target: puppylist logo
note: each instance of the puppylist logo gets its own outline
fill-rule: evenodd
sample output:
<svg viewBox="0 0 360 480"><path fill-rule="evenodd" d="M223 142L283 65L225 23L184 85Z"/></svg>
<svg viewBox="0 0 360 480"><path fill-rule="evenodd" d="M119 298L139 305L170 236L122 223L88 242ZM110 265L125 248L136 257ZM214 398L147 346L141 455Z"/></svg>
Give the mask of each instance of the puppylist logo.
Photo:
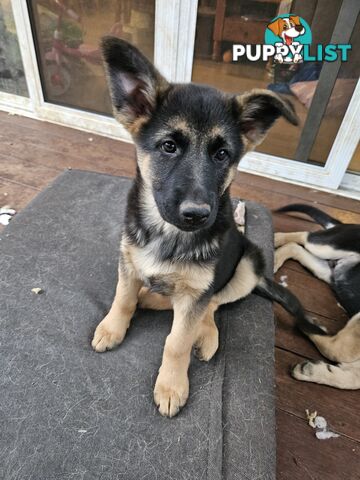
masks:
<svg viewBox="0 0 360 480"><path fill-rule="evenodd" d="M299 63L303 61L303 50L305 45L309 47L312 41L312 36L310 27L305 20L295 15L277 17L268 25L265 31L265 44L275 47L274 60L279 63Z"/></svg>
<svg viewBox="0 0 360 480"><path fill-rule="evenodd" d="M348 60L348 54L351 49L351 44L329 44L325 45L319 44L316 46L314 55L310 55L310 48L312 41L312 35L310 27L303 18L293 14L284 14L276 17L267 25L264 38L264 44L260 45L249 45L233 44L233 61L237 61L243 57L251 61L256 61L260 60L267 61L273 56L275 62L283 64L294 64L309 61L321 61L331 62L335 61L339 58L343 62Z"/></svg>

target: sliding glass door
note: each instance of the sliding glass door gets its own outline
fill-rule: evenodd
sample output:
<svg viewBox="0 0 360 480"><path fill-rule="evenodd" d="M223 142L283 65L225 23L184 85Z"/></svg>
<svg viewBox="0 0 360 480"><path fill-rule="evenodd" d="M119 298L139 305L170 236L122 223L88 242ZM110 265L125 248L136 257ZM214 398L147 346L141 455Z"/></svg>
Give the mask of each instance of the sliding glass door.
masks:
<svg viewBox="0 0 360 480"><path fill-rule="evenodd" d="M346 173L347 184L352 182L360 167L358 142L360 137L360 86L359 79L360 24L359 16L360 4L359 0L286 0L15 0L0 0L0 108L18 111L30 116L127 140L130 136L111 118L111 107L100 56L99 41L104 34L115 35L136 44L171 82L192 81L213 85L233 94L258 87L285 95L293 102L301 120L300 127L294 127L281 120L276 124L263 144L242 159L238 169L280 177L325 188L338 188ZM308 22L312 32L312 45L349 43L353 46L347 62L331 62L309 61L291 65L268 61L232 60L232 44L263 44L266 27L275 16L293 12Z"/></svg>
<svg viewBox="0 0 360 480"><path fill-rule="evenodd" d="M355 0L330 0L326 2L311 0L304 2L283 2L279 0L260 1L214 0L199 0L197 14L197 23L192 80L201 83L209 83L228 92L240 92L255 88L263 88L285 95L293 103L300 118L300 127L295 127L282 120L277 122L269 135L256 150L267 156L257 156L259 160L268 158L270 167L271 159L275 160L274 167L278 170L283 159L309 164L304 171L299 164L297 173L294 165L295 179L308 181L309 173L305 179L306 172L313 172L315 176L321 177L319 169L312 170L311 166L323 167L326 175L322 180L329 183L329 175L325 167L354 94L360 71L359 50L360 52L360 3ZM232 61L232 44L262 44L264 40L264 32L274 17L291 12L306 19L313 33L312 55L317 44L352 44L352 49L347 62L325 62L313 61L289 65L264 60L250 61L244 57L239 61ZM352 150L356 147L357 140L353 138ZM273 172L263 165L264 171ZM334 184L339 180L334 178Z"/></svg>

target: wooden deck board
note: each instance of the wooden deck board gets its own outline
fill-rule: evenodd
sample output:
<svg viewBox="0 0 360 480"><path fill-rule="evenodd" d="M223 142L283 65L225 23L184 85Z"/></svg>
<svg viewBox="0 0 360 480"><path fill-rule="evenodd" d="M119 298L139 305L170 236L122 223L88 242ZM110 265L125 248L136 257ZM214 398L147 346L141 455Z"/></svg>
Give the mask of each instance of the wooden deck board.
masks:
<svg viewBox="0 0 360 480"><path fill-rule="evenodd" d="M279 306L275 306L276 326L277 437L278 479L283 480L346 480L360 480L360 425L358 411L359 392L338 391L332 388L299 382L291 378L289 371L292 365L306 358L322 358L314 346L299 332L294 329L293 319ZM134 150L132 145L60 126L17 116L11 116L0 112L0 206L7 204L20 211L29 201L64 169L70 167L110 174L131 176L135 173ZM258 201L272 210L289 203L303 202L316 205L345 222L360 222L360 202L318 191L245 173L239 173L231 190L234 196ZM299 296L307 310L333 332L346 323L346 316L337 303L328 286L313 277L295 262L288 262L276 275L277 280L284 274L289 287ZM340 434L339 438L326 441L317 440L312 429L307 425L304 412L306 408L317 410L326 417L332 428ZM319 227L309 219L286 215L273 214L275 231L315 230Z"/></svg>
<svg viewBox="0 0 360 480"><path fill-rule="evenodd" d="M305 421L278 408L277 413L277 480L359 480L360 476L359 466L360 444L344 436L334 439L322 441L316 439L312 428L307 425Z"/></svg>
<svg viewBox="0 0 360 480"><path fill-rule="evenodd" d="M308 188L301 186L256 175L240 172L236 181L236 184L240 186L245 185L254 187L258 189L263 189L264 193L269 192L279 192L293 196L293 202L311 201L320 204L325 207L328 206L333 206L337 208L341 208L353 212L360 213L360 202L339 195L329 194L325 192L319 191L313 188Z"/></svg>
<svg viewBox="0 0 360 480"><path fill-rule="evenodd" d="M353 212L332 206L324 205L321 208L330 215L337 218L345 223L360 223L360 213ZM267 200L267 207L274 210L294 202L294 197L291 195L276 191L272 191ZM240 185L239 190L242 198L257 201L262 203L264 198L264 189L256 188L250 185ZM314 203L306 199L302 199L301 202L312 206ZM298 218L309 219L309 217L303 216L300 213ZM239 173L239 177L241 178L242 173ZM295 202L300 203L296 199Z"/></svg>

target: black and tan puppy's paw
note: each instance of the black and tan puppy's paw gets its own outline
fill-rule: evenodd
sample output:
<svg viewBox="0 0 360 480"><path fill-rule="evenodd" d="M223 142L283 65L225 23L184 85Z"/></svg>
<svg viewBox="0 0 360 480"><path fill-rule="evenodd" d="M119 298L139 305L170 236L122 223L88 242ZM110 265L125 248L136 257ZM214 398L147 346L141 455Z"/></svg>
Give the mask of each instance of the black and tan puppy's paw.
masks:
<svg viewBox="0 0 360 480"><path fill-rule="evenodd" d="M126 334L127 327L123 326L120 322L111 321L107 315L103 320L97 327L95 331L93 339L91 344L93 349L97 352L101 353L107 350L111 350L120 344L121 344Z"/></svg>
<svg viewBox="0 0 360 480"><path fill-rule="evenodd" d="M360 388L360 361L351 363L342 363L335 365L322 361L313 362L309 361L306 361L295 366L292 371L292 376L298 380L316 383L331 386L337 388L354 390Z"/></svg>
<svg viewBox="0 0 360 480"><path fill-rule="evenodd" d="M157 379L154 389L154 401L158 408L161 415L166 416L170 418L176 415L184 405L185 405L189 395L189 382L187 372L178 375L174 375L174 372L170 372L161 367Z"/></svg>
<svg viewBox="0 0 360 480"><path fill-rule="evenodd" d="M339 367L322 361L306 361L296 365L293 369L291 373L293 377L298 380L334 386L338 379L337 378L341 371Z"/></svg>
<svg viewBox="0 0 360 480"><path fill-rule="evenodd" d="M194 355L201 361L209 361L215 354L218 349L219 345L219 335L218 330L215 326L215 328L207 328L202 334L199 338L195 346Z"/></svg>

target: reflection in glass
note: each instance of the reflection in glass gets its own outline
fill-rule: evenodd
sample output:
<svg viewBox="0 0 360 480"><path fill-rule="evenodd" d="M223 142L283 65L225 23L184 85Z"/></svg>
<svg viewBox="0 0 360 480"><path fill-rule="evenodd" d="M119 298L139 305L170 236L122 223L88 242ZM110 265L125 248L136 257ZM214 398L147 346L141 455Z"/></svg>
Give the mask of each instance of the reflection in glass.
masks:
<svg viewBox="0 0 360 480"><path fill-rule="evenodd" d="M35 33L35 38L44 92L46 101L101 113L111 114L111 105L101 59L99 44L101 37L108 34L120 37L133 43L146 55L151 59L153 58L155 0L34 0L29 1Z"/></svg>
<svg viewBox="0 0 360 480"><path fill-rule="evenodd" d="M12 94L28 97L28 93L19 46L16 31L10 0L0 0L0 91Z"/></svg>
<svg viewBox="0 0 360 480"><path fill-rule="evenodd" d="M330 43L334 30L341 27L344 33L347 29L353 47L348 62L343 63L330 96L315 139L308 143L312 147L307 157L301 160L316 163L325 163L349 103L359 75L360 62L357 53L360 48L360 27L358 18L356 26L337 25L343 3L341 0L330 0L326 2L307 1L253 0L199 0L195 46L195 54L192 80L201 83L208 83L228 92L238 93L255 88L265 88L287 96L293 103L300 118L300 127L294 127L282 119L277 122L265 140L256 150L284 158L298 159L300 142L305 141L302 137L303 127L309 117L311 121L307 130L311 130L312 120L309 114L315 93L319 87L319 78L324 64L320 62L307 62L290 65L275 63L272 58L269 62L260 61L252 62L244 58L237 62L232 62L232 44L263 44L265 30L273 18L280 14L293 13L303 18L311 27L313 42L310 54L314 53L314 45Z"/></svg>

